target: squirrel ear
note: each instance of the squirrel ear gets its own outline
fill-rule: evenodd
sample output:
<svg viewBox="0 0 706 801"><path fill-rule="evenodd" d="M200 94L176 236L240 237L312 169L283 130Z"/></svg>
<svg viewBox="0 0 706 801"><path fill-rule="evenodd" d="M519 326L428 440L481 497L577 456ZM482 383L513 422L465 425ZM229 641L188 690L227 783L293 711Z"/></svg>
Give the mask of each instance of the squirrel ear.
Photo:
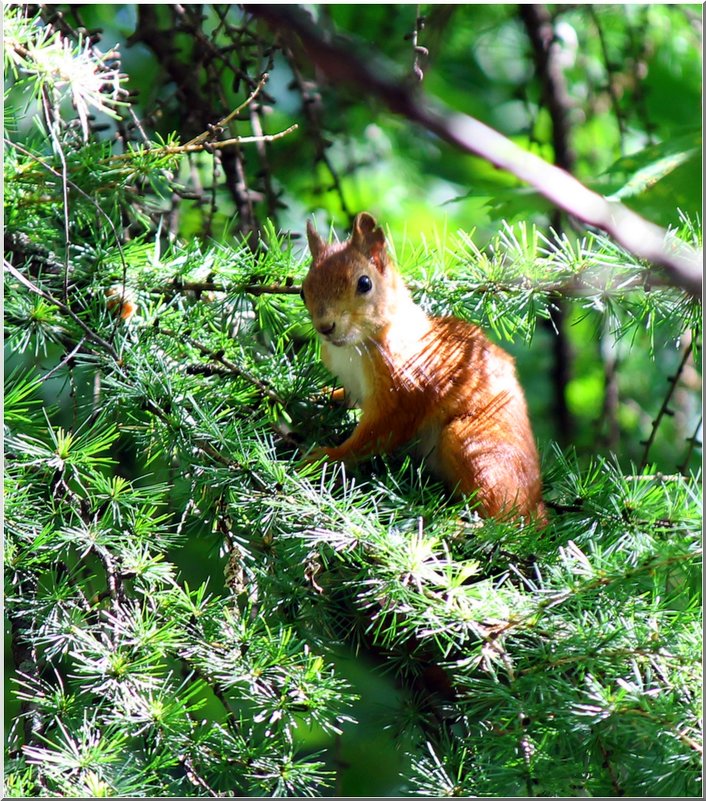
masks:
<svg viewBox="0 0 706 801"><path fill-rule="evenodd" d="M307 220L306 230L308 243L311 254L314 260L315 260L319 257L326 247L326 245L320 236L319 236L310 220Z"/></svg>
<svg viewBox="0 0 706 801"><path fill-rule="evenodd" d="M368 212L360 212L354 220L351 241L352 245L368 258L372 260L382 273L387 263L385 248L385 235L374 219Z"/></svg>

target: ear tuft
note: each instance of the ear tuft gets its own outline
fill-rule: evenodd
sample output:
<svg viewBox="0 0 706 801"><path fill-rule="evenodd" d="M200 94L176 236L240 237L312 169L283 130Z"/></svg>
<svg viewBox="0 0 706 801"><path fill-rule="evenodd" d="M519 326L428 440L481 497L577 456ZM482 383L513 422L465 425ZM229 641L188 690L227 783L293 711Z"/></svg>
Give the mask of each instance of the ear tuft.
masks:
<svg viewBox="0 0 706 801"><path fill-rule="evenodd" d="M377 224L373 216L366 212L361 212L355 217L351 238L351 244L367 258L372 259L381 273L384 269L387 262L385 247L385 237L382 230Z"/></svg>
<svg viewBox="0 0 706 801"><path fill-rule="evenodd" d="M314 261L318 259L325 249L326 245L323 240L318 234L310 220L307 220L306 229L309 248Z"/></svg>

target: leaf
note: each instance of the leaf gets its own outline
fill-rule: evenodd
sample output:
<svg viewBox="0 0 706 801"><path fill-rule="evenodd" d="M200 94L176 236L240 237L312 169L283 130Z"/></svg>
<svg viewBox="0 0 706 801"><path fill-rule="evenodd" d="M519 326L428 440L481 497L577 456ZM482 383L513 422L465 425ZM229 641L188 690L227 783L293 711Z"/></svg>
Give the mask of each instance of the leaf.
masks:
<svg viewBox="0 0 706 801"><path fill-rule="evenodd" d="M656 145L651 145L634 154L620 158L608 169L594 186L598 188L602 186L611 192L606 196L611 200L622 200L636 196L645 192L686 162L701 160L701 133L695 132L676 137Z"/></svg>

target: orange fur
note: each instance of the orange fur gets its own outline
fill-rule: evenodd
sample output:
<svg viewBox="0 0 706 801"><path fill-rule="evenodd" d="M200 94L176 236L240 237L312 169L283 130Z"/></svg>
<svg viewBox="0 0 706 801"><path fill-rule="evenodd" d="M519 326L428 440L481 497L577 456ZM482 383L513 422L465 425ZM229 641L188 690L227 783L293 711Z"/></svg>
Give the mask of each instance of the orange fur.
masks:
<svg viewBox="0 0 706 801"><path fill-rule="evenodd" d="M455 318L429 318L413 301L399 273L386 254L384 235L369 213L357 215L350 240L342 244L326 245L309 224L307 231L313 262L303 284L303 297L322 342L322 358L327 367L340 378L350 399L363 410L353 434L339 446L320 449L319 454L333 460L352 462L378 452L389 452L411 439L418 441L418 449L435 471L456 493L475 496L482 516L524 516L543 522L546 518L541 496L541 479L537 453L522 390L516 378L513 358L489 341L478 327Z"/></svg>
<svg viewBox="0 0 706 801"><path fill-rule="evenodd" d="M133 291L120 285L114 285L105 290L106 304L107 308L112 311L118 311L122 320L127 323L133 318L137 311L137 305Z"/></svg>

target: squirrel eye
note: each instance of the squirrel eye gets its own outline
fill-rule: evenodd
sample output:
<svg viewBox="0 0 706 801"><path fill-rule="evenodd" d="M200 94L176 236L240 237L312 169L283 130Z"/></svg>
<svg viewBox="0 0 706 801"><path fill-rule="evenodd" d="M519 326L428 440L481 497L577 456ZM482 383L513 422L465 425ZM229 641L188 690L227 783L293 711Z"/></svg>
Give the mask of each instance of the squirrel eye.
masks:
<svg viewBox="0 0 706 801"><path fill-rule="evenodd" d="M367 275L363 275L358 279L357 286L357 293L362 294L369 292L372 288L372 281Z"/></svg>

